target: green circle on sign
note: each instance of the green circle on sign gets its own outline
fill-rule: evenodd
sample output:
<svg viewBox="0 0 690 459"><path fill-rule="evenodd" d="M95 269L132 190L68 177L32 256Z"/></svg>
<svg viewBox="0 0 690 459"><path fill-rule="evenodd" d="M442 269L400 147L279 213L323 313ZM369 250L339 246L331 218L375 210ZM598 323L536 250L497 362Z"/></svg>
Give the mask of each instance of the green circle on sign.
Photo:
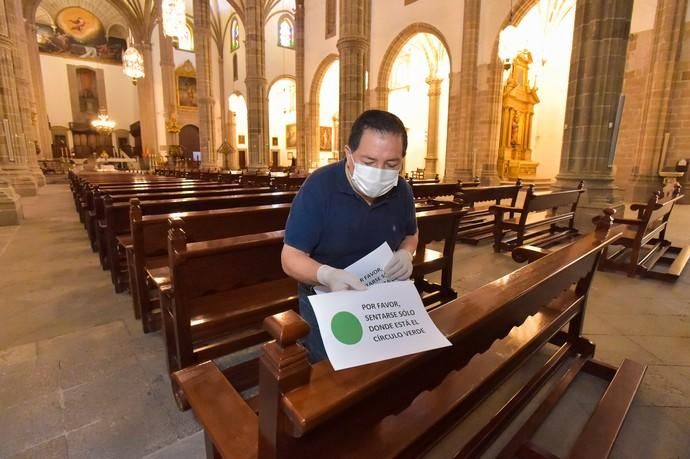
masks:
<svg viewBox="0 0 690 459"><path fill-rule="evenodd" d="M361 324L355 315L349 312L341 311L334 315L331 321L331 329L334 336L337 340L344 344L353 345L358 343L362 339L363 331Z"/></svg>

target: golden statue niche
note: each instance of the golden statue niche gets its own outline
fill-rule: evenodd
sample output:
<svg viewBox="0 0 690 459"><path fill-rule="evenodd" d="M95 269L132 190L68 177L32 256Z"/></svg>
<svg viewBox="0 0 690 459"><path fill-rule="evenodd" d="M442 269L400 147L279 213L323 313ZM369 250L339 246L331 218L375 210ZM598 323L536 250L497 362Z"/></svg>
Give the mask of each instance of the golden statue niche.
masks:
<svg viewBox="0 0 690 459"><path fill-rule="evenodd" d="M531 160L530 139L534 107L539 101L536 87L530 87L528 76L528 67L532 60L531 54L527 51L522 51L513 61L509 77L503 89L501 130L497 169L500 178L508 180L535 177L538 163Z"/></svg>

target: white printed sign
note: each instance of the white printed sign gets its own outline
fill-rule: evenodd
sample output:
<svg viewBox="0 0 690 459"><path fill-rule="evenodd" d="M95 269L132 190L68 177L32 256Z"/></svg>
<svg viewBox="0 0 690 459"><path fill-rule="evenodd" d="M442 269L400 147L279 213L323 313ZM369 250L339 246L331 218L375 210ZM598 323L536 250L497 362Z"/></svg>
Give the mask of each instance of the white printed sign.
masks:
<svg viewBox="0 0 690 459"><path fill-rule="evenodd" d="M367 286L370 286L378 283L385 282L384 273L384 266L393 258L393 253L388 243L384 241L381 245L371 252L354 263L345 268L344 270L358 276L361 282ZM314 289L317 294L330 293L326 286L316 286Z"/></svg>
<svg viewBox="0 0 690 459"><path fill-rule="evenodd" d="M309 299L313 307L327 354L334 369L338 370L452 345L438 329L430 318L413 283L409 281L401 281L376 284L371 286L365 291L344 291L310 296Z"/></svg>

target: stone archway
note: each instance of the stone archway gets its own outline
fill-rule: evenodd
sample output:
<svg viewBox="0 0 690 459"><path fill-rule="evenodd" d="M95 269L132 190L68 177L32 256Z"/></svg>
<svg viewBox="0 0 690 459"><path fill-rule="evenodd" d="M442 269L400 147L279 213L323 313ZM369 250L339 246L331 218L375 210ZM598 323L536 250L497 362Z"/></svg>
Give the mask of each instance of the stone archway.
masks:
<svg viewBox="0 0 690 459"><path fill-rule="evenodd" d="M386 110L388 106L388 83L393 65L397 57L402 49L409 40L416 35L422 33L426 33L434 36L442 43L446 50L452 69L452 62L449 50L448 42L443 34L435 27L426 23L415 23L408 26L399 33L389 46L382 60L378 70L377 87L375 88L376 98L375 106L380 109Z"/></svg>
<svg viewBox="0 0 690 459"><path fill-rule="evenodd" d="M488 68L489 79L488 84L489 97L484 107L477 107L479 112L487 113L487 122L484 127L487 141L478 151L483 152L483 157L478 157L477 160L482 176L487 177L489 182L498 183L496 168L498 156L500 129L503 65L498 57L499 39L500 31L510 24L519 23L525 16L540 0L518 0L512 12L510 10L499 27L495 37L492 52L493 58ZM472 129L480 126L474 125Z"/></svg>
<svg viewBox="0 0 690 459"><path fill-rule="evenodd" d="M289 164L292 158L296 156L297 140L296 117L296 78L291 75L280 75L273 80L267 89L268 127L268 132L270 159L271 166L276 167Z"/></svg>
<svg viewBox="0 0 690 459"><path fill-rule="evenodd" d="M314 162L318 160L319 154L319 144L320 140L319 131L320 103L320 90L325 76L331 65L339 60L338 54L332 53L325 57L318 66L312 79L310 88L306 114L307 124L306 142L307 154L307 163L309 166Z"/></svg>

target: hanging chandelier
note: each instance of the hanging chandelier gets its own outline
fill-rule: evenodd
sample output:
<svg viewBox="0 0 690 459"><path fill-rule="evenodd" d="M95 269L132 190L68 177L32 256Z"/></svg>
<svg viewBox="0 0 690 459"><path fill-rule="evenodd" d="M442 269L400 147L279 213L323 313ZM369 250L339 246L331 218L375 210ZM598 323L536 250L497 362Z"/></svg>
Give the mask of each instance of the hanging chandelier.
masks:
<svg viewBox="0 0 690 459"><path fill-rule="evenodd" d="M162 9L161 9L164 34L170 37L179 37L184 33L186 26L186 9L185 0L162 0Z"/></svg>
<svg viewBox="0 0 690 459"><path fill-rule="evenodd" d="M499 44L498 53L499 57L503 63L506 70L510 69L513 59L525 48L524 44L524 40L520 32L513 23L513 9L512 0L510 2L510 23L499 33Z"/></svg>
<svg viewBox="0 0 690 459"><path fill-rule="evenodd" d="M103 134L110 134L114 129L116 125L115 121L111 120L105 111L102 108L99 112L98 118L93 120L91 124L98 133Z"/></svg>
<svg viewBox="0 0 690 459"><path fill-rule="evenodd" d="M137 48L130 44L130 45L124 53L122 57L123 69L124 74L131 79L133 84L136 85L138 79L145 77L143 56Z"/></svg>

